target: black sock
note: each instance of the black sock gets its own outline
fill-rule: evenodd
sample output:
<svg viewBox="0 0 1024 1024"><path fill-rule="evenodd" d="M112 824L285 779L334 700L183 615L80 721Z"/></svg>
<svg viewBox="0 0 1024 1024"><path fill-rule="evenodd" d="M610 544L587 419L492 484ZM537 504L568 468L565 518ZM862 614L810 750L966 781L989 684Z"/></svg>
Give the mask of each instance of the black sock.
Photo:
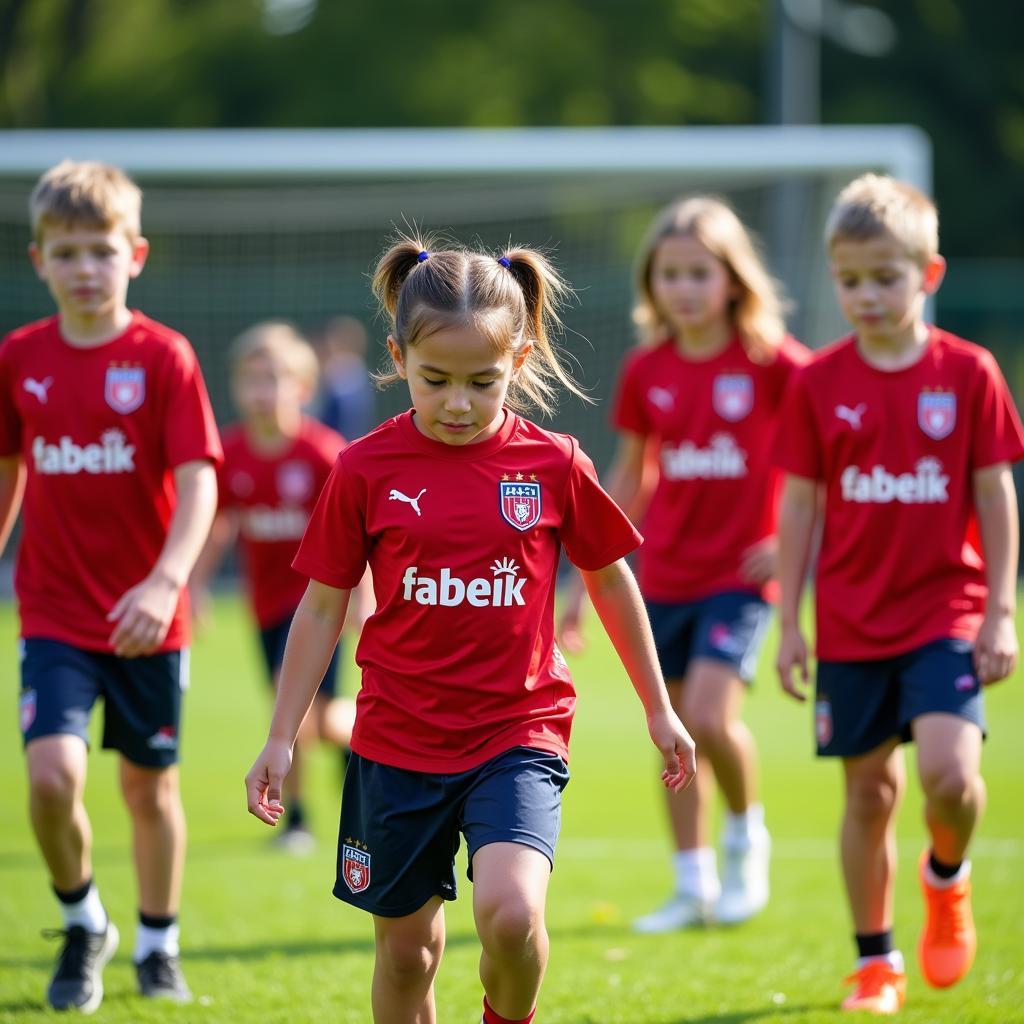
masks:
<svg viewBox="0 0 1024 1024"><path fill-rule="evenodd" d="M306 827L306 818L303 804L300 801L293 799L289 804L288 810L286 816L285 826L286 830L303 829Z"/></svg>
<svg viewBox="0 0 1024 1024"><path fill-rule="evenodd" d="M82 886L69 892L62 892L53 885L53 890L59 901L64 904L69 905L79 903L86 897L93 882L92 876Z"/></svg>
<svg viewBox="0 0 1024 1024"><path fill-rule="evenodd" d="M892 930L890 929L882 932L869 934L856 934L855 939L858 950L858 957L863 958L885 956L893 951L893 939Z"/></svg>
<svg viewBox="0 0 1024 1024"><path fill-rule="evenodd" d="M178 920L176 915L163 916L149 915L139 910L139 921L142 926L153 929L165 929L170 927Z"/></svg>
<svg viewBox="0 0 1024 1024"><path fill-rule="evenodd" d="M949 879L955 876L959 871L962 865L962 861L954 865L945 864L937 860L933 851L929 855L929 866L931 871L938 877L944 879Z"/></svg>

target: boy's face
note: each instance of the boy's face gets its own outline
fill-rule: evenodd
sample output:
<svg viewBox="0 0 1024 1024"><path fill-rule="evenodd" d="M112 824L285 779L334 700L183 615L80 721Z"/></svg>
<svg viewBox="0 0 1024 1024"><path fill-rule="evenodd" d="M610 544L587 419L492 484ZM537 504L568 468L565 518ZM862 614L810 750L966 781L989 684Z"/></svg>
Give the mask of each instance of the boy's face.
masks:
<svg viewBox="0 0 1024 1024"><path fill-rule="evenodd" d="M30 256L38 275L47 285L61 314L87 323L116 315L126 307L128 283L141 273L148 251L148 242L142 238L130 239L120 227L108 228L65 225L44 227L40 241L30 246Z"/></svg>
<svg viewBox="0 0 1024 1024"><path fill-rule="evenodd" d="M276 423L300 413L303 405L310 398L309 389L282 360L267 352L255 352L239 362L232 375L232 392L237 407L243 419L253 423Z"/></svg>
<svg viewBox="0 0 1024 1024"><path fill-rule="evenodd" d="M921 321L925 298L936 291L941 282L945 267L943 257L935 256L922 265L911 257L895 238L885 235L865 240L840 240L834 243L831 251L830 270L842 312L859 337L868 342L888 343L908 336Z"/></svg>

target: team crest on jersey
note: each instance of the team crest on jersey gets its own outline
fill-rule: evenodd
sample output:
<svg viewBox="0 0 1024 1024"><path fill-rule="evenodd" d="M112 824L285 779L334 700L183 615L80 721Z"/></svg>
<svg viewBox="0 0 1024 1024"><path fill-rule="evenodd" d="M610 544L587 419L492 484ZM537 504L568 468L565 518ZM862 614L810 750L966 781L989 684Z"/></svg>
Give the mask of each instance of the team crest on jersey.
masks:
<svg viewBox="0 0 1024 1024"><path fill-rule="evenodd" d="M285 500L297 503L304 501L311 496L314 484L312 468L306 462L296 461L289 461L281 464L278 468L276 476L278 493Z"/></svg>
<svg viewBox="0 0 1024 1024"><path fill-rule="evenodd" d="M352 893L360 893L369 887L371 875L371 856L366 846L357 840L346 840L342 847L342 869L341 873L346 885Z"/></svg>
<svg viewBox="0 0 1024 1024"><path fill-rule="evenodd" d="M833 721L831 705L828 700L818 700L815 706L815 730L817 742L820 747L826 747L831 742L833 735Z"/></svg>
<svg viewBox="0 0 1024 1024"><path fill-rule="evenodd" d="M511 482L499 481L500 510L504 519L519 531L527 531L540 521L542 505L540 484L535 482Z"/></svg>
<svg viewBox="0 0 1024 1024"><path fill-rule="evenodd" d="M954 392L931 391L921 391L918 400L918 423L923 432L932 439L940 440L948 436L956 425L956 396Z"/></svg>
<svg viewBox="0 0 1024 1024"><path fill-rule="evenodd" d="M730 422L736 422L746 417L752 409L754 392L752 377L748 374L736 373L732 374L720 374L715 377L713 384L712 402L715 412L724 419Z"/></svg>
<svg viewBox="0 0 1024 1024"><path fill-rule="evenodd" d="M107 368L105 382L105 398L108 405L120 414L128 414L139 408L145 399L145 369L140 366L122 366L112 365Z"/></svg>

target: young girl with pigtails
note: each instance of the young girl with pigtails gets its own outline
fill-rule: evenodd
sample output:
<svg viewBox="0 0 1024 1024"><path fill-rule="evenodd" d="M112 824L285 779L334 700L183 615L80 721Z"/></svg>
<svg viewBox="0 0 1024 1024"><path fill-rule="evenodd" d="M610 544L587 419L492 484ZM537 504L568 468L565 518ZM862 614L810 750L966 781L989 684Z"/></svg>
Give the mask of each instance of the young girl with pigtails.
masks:
<svg viewBox="0 0 1024 1024"><path fill-rule="evenodd" d="M543 912L558 833L576 691L554 639L554 589L560 548L578 569L645 710L648 731L664 762L663 783L676 792L694 778L695 748L668 700L639 590L624 560L642 538L600 486L592 464L574 438L545 430L519 414L530 405L550 413L558 385L579 396L551 341L559 301L569 290L543 255L526 248L513 248L498 256L402 236L381 258L372 285L393 326L387 341L395 372L409 386L412 408L344 449L321 496L293 564L311 579L288 638L269 738L246 779L249 811L271 826L282 816L281 790L297 732L338 638L351 591L370 565L377 609L366 623L355 655L363 673L342 806L335 896L374 915L376 951L372 988L373 1020L379 1024L429 1024L436 1020L433 983L445 943L443 901L456 898L454 859L462 835L467 843L475 922L480 939L485 1024L533 1021L549 950Z"/></svg>
<svg viewBox="0 0 1024 1024"><path fill-rule="evenodd" d="M647 605L661 666L674 704L708 767L687 791L667 794L673 845L674 890L666 904L633 922L639 932L658 933L711 923L737 924L760 912L768 901L770 841L758 792L756 745L740 714L767 625L777 549L775 525L779 475L771 463L771 447L787 380L809 353L785 333L779 296L743 223L723 200L699 195L674 202L657 215L641 245L636 266L634 315L642 342L626 355L611 418L620 440L607 487L613 498L643 525L646 541L638 556L638 581ZM567 650L579 649L582 587L573 589L560 621L560 635ZM715 782L726 803L722 876L709 832Z"/></svg>

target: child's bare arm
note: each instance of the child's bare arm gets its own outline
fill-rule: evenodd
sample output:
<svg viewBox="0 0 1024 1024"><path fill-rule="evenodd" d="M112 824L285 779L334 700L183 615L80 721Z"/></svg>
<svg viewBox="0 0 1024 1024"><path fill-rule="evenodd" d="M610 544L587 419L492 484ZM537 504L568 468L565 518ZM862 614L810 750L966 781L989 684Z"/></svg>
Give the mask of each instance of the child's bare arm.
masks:
<svg viewBox="0 0 1024 1024"><path fill-rule="evenodd" d="M339 589L311 580L292 620L279 677L274 711L266 744L245 778L249 813L274 826L284 809L281 803L281 785L291 766L291 753L299 728L309 709L337 642L347 613L351 591Z"/></svg>
<svg viewBox="0 0 1024 1024"><path fill-rule="evenodd" d="M23 494L26 475L23 460L19 454L0 458L0 555L4 551L6 544L18 515Z"/></svg>
<svg viewBox="0 0 1024 1024"><path fill-rule="evenodd" d="M799 611L814 535L818 487L814 480L787 474L784 482L779 511L778 537L779 541L778 570L780 589L780 643L776 666L783 689L797 700L807 699L803 689L809 680L807 647L799 625ZM793 669L799 669L799 682L793 678Z"/></svg>
<svg viewBox="0 0 1024 1024"><path fill-rule="evenodd" d="M623 558L602 569L581 573L591 600L645 709L650 736L664 758L665 768L662 778L668 788L678 792L691 782L697 769L693 741L673 710L663 681L645 608L633 575Z"/></svg>
<svg viewBox="0 0 1024 1024"><path fill-rule="evenodd" d="M975 646L975 667L982 684L993 683L1013 673L1018 657L1018 642L1015 629L1016 585L1019 545L1016 495L1009 463L1004 462L978 470L973 475L974 498L982 541L986 575L989 591L985 615Z"/></svg>
<svg viewBox="0 0 1024 1024"><path fill-rule="evenodd" d="M162 551L147 577L122 595L108 615L108 621L115 623L110 641L115 654L125 657L134 657L152 652L163 642L172 621L182 589L187 583L194 564L207 537L216 511L217 495L216 473L212 464L205 460L194 460L175 467L174 474L177 493L177 502Z"/></svg>

